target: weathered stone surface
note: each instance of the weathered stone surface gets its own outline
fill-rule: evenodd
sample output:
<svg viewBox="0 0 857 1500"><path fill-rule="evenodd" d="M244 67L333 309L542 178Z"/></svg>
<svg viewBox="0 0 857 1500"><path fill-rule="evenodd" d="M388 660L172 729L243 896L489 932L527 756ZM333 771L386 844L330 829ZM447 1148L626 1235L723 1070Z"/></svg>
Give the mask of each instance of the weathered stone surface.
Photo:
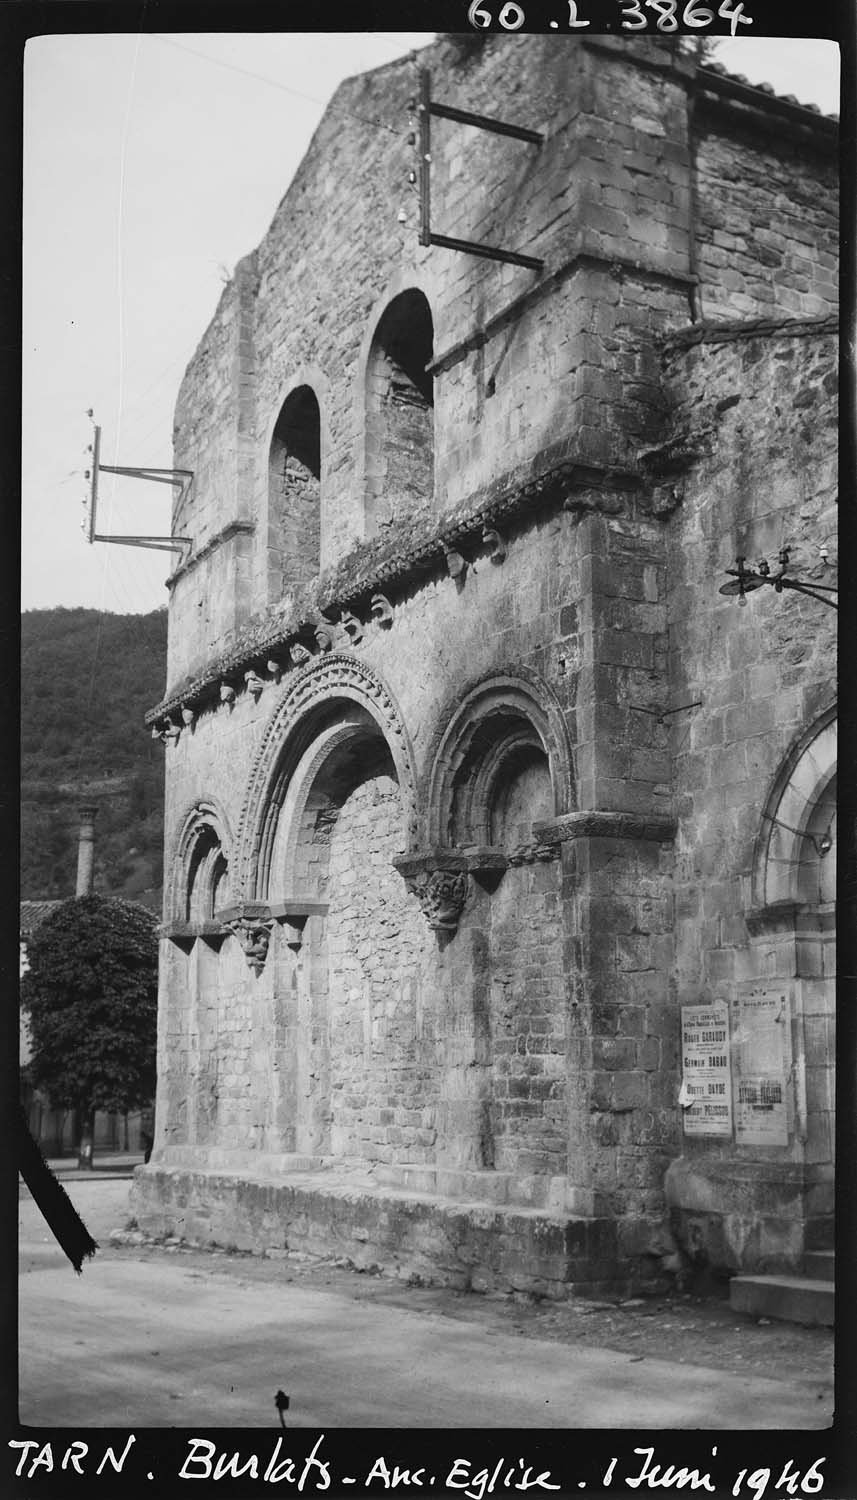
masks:
<svg viewBox="0 0 857 1500"><path fill-rule="evenodd" d="M832 712L833 613L811 598L760 587L744 610L718 592L727 567L790 547L796 572L827 582L820 544L833 538L836 475L834 125L694 64L663 42L509 35L467 52L443 38L425 53L436 98L545 131L538 148L433 121L432 225L543 257L543 274L420 245L394 209L414 158L406 136L376 129L372 120L406 120L415 74L406 60L341 85L261 245L238 266L182 383L176 414L176 463L196 476L175 525L194 545L171 581L169 679L149 722L167 743L166 864L156 1151L136 1190L146 1224L259 1249L345 1250L362 1264L408 1263L470 1287L541 1290L649 1278L677 1262L671 1222L688 1256L730 1266L799 1257L829 1223L832 1144ZM770 1144L683 1134L680 1006L724 1000L733 1007L765 984L782 987L789 1035L785 1137ZM736 1035L730 1053L735 1076L755 1053Z"/></svg>

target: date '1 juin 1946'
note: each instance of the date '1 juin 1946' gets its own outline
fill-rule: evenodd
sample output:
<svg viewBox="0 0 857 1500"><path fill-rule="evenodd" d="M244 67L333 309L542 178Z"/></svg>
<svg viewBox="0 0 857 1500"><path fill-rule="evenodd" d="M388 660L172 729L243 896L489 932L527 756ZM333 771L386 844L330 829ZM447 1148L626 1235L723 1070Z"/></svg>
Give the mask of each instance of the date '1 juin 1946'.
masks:
<svg viewBox="0 0 857 1500"><path fill-rule="evenodd" d="M744 13L744 4L723 0L716 9L697 0L616 0L619 28L629 31L650 30L655 29L661 32L701 31L720 20L728 23L733 38L740 27L754 25L752 18ZM468 23L476 29L486 30L496 22L503 31L516 31L526 24L526 15L523 7L514 0L506 0L497 12L488 0L472 0L467 13ZM565 0L568 14L562 21L549 20L548 24L552 30L566 29L573 30L588 28L591 23L582 13L578 0Z"/></svg>

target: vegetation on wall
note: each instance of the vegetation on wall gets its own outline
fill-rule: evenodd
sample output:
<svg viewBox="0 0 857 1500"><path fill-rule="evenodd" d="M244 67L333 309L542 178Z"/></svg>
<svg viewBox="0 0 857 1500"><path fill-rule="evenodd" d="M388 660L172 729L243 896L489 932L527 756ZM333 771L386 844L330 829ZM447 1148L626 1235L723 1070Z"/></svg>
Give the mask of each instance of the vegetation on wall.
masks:
<svg viewBox="0 0 857 1500"><path fill-rule="evenodd" d="M166 609L143 615L117 615L84 608L27 611L22 617L21 686L21 898L29 899L63 898L75 891L80 803L85 801L99 808L95 828L95 891L128 898L157 909L161 906L164 748L144 727L144 714L163 694L166 671Z"/></svg>

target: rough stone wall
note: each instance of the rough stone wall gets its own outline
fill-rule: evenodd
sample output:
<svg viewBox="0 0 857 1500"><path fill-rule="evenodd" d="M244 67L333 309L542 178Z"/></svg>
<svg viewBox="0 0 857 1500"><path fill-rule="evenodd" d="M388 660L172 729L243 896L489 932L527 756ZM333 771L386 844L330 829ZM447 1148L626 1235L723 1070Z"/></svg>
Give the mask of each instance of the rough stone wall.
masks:
<svg viewBox="0 0 857 1500"><path fill-rule="evenodd" d="M821 914L799 916L806 861L819 865L817 846L798 836L806 818L812 827L812 806L790 809L787 820L798 829L794 868L776 872L778 884L794 905L760 909L754 863L771 830L764 811L787 756L836 701L836 615L816 599L766 588L750 594L745 609L710 586L738 556L768 559L774 570L780 546L790 550L790 574L824 585L836 580L819 553L825 541L835 557L837 462L835 326L822 323L712 328L689 345L677 339L667 354L667 377L677 400L678 427L696 459L688 473L669 555L674 584L670 604L670 674L677 702L702 701L671 725L678 827L675 858L676 980L680 1004L725 1000L731 1007L748 997L775 994L785 998L787 1142L760 1146L727 1139L685 1137L672 1195L684 1207L686 1232L704 1238L709 1259L726 1266L799 1264L806 1233L828 1234L832 1214L833 1104L833 948ZM700 1232L699 1203L706 1203L724 1227ZM801 922L809 923L811 956L800 940Z"/></svg>
<svg viewBox="0 0 857 1500"><path fill-rule="evenodd" d="M560 910L559 869L557 862L525 864L511 869L487 904L487 996L491 1002L487 1054L491 1068L493 1166L515 1172L519 1177L564 1177L570 1153L580 1144L569 1139L567 1088L568 1067L567 988L563 962L563 927Z"/></svg>
<svg viewBox="0 0 857 1500"><path fill-rule="evenodd" d="M403 825L400 798L395 781L383 776L362 783L342 805L332 832L326 895L330 905L328 936L330 991L332 1152L371 1161L427 1162L433 1159L436 1075L433 1015L423 1010L421 961L429 940L420 908L391 863L394 856L403 852Z"/></svg>
<svg viewBox="0 0 857 1500"><path fill-rule="evenodd" d="M754 848L768 791L792 742L834 701L836 690L836 614L811 598L764 589L751 595L744 610L712 587L739 553L774 560L781 544L788 544L795 575L822 583L833 581L818 552L823 542L835 546L837 477L836 376L837 344L833 332L795 328L672 349L667 364L684 426L705 453L690 472L669 556L675 582L670 603L671 674L677 701L703 700L676 720L672 730L678 827L675 886L678 985L683 1002L732 997L741 986L795 976L795 955L779 957L776 933L754 941L746 923L753 901L750 885ZM816 995L808 1013L827 1012L831 996ZM801 1149L795 1139L789 1147L769 1148L775 1156L790 1157ZM704 1151L717 1154L717 1144L706 1140ZM728 1151L752 1152L728 1142ZM689 1141L690 1153L704 1148Z"/></svg>
<svg viewBox="0 0 857 1500"><path fill-rule="evenodd" d="M816 317L835 312L838 301L837 223L838 219L838 163L834 139L821 149L791 139L788 126L773 127L769 141L760 141L756 132L751 145L739 121L724 122L722 111L713 118L702 109L695 160L700 318L728 318L773 315Z"/></svg>

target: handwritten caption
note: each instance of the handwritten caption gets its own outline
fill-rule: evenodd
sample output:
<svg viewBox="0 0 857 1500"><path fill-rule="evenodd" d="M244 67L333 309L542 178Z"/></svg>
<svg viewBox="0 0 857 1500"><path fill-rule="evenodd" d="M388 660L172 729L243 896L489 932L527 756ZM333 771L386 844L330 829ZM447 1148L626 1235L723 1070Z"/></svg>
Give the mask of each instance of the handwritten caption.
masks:
<svg viewBox="0 0 857 1500"><path fill-rule="evenodd" d="M373 1493L393 1489L421 1489L460 1494L467 1500L481 1500L501 1492L556 1491L570 1486L567 1477L562 1485L550 1469L538 1470L521 1459L502 1458L491 1467L479 1466L466 1457L456 1457L440 1474L432 1473L429 1466L403 1468L380 1455L358 1476L333 1471L333 1460L324 1454L325 1437L322 1433L309 1453L299 1458L284 1452L285 1438L277 1438L270 1454L222 1450L209 1438L189 1437L184 1458L174 1477L184 1480L246 1479L264 1483L293 1485L299 1493L353 1485ZM15 1476L28 1479L48 1473L68 1471L81 1475L122 1474L135 1446L136 1437L131 1433L120 1453L109 1445L101 1452L77 1439L54 1451L53 1443L36 1440L9 1440L9 1449L18 1450ZM598 1482L577 1481L577 1489L608 1490L613 1486L633 1489L686 1489L719 1493L709 1468L680 1467L657 1460L655 1447L636 1447L628 1460L612 1456ZM801 1472L789 1457L775 1480L776 1467L742 1468L732 1483L731 1496L764 1500L765 1495L814 1496L822 1490L824 1458L817 1458ZM145 1477L153 1481L156 1476L150 1469Z"/></svg>
<svg viewBox="0 0 857 1500"><path fill-rule="evenodd" d="M729 24L731 36L736 36L739 26L754 25L752 18L744 12L742 0L736 4L723 0L716 10L695 0L682 4L680 0L616 0L620 29L632 31L657 29L662 32L701 31L713 25L718 19ZM568 14L561 21L549 19L548 24L552 30L589 28L591 21L585 17L585 0L580 7L577 0L565 0ZM496 14L496 22L503 31L516 31L526 24L526 15L523 7L514 0L507 0ZM467 15L469 24L476 29L486 30L494 24L495 12L482 0L472 0Z"/></svg>

